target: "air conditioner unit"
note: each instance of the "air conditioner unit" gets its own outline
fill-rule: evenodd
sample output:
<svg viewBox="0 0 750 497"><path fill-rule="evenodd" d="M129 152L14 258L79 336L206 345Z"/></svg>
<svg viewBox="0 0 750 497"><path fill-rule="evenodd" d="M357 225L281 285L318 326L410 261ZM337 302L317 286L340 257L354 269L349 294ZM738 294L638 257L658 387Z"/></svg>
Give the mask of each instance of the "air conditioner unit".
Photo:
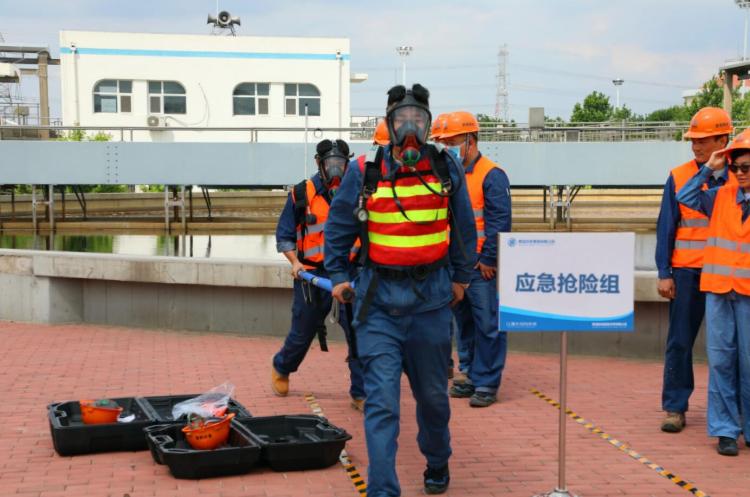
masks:
<svg viewBox="0 0 750 497"><path fill-rule="evenodd" d="M147 126L150 127L161 127L166 126L166 122L164 118L159 116L153 115L149 115L147 118Z"/></svg>

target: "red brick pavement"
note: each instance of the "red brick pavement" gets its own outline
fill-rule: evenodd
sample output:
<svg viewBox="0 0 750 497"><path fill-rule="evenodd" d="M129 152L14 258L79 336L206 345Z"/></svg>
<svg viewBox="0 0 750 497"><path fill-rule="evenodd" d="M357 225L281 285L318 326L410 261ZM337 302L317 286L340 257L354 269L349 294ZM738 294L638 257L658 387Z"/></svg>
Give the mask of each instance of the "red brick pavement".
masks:
<svg viewBox="0 0 750 497"><path fill-rule="evenodd" d="M75 325L49 326L0 322L3 353L0 362L0 419L0 496L49 497L96 496L129 497L209 495L223 497L354 496L358 493L340 465L320 471L277 473L262 468L243 476L195 481L173 479L165 467L154 464L148 452L111 453L61 458L53 450L44 408L49 402L91 397L180 394L202 391L229 379L237 386L235 397L257 415L311 412L303 394L313 392L329 420L353 433L347 449L353 463L366 475L367 461L361 414L349 409L344 346L333 342L329 354L311 350L299 373L292 376L290 396L274 398L269 387L269 360L282 341L277 338L258 338ZM697 386L685 433L674 435L659 432L661 364L605 358L570 357L569 407L646 457L713 497L750 495L750 450L742 446L739 458L718 456L705 432L706 366L697 365ZM530 392L532 387L557 399L558 365L557 356L510 353L499 403L487 409L471 409L465 400L451 400L453 446L451 495L527 496L552 490L557 480L557 410ZM568 424L568 487L582 497L692 495L570 420ZM402 401L402 425L398 466L404 496L421 495L424 460L417 450L413 400L404 381Z"/></svg>

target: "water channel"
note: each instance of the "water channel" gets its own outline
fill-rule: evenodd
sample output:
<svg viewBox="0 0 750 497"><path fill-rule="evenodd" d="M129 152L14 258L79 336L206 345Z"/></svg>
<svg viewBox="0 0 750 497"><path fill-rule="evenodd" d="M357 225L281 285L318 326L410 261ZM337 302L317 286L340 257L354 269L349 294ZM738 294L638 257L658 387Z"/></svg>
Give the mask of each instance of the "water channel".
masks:
<svg viewBox="0 0 750 497"><path fill-rule="evenodd" d="M276 252L275 236L271 234L250 234L234 235L230 234L194 235L92 234L79 235L64 234L2 234L0 238L0 248L7 249L53 250L58 251L154 256L179 256L199 258L229 258L238 259L247 258L277 260L284 260L283 256Z"/></svg>
<svg viewBox="0 0 750 497"><path fill-rule="evenodd" d="M255 234L167 235L143 234L46 234L32 235L27 233L18 235L10 234L0 235L0 249L18 249L51 250L71 252L105 253L127 255L160 256L177 256L199 258L212 258L285 260L282 255L276 252L275 236L271 233ZM636 233L635 270L655 270L654 254L657 236L653 233Z"/></svg>

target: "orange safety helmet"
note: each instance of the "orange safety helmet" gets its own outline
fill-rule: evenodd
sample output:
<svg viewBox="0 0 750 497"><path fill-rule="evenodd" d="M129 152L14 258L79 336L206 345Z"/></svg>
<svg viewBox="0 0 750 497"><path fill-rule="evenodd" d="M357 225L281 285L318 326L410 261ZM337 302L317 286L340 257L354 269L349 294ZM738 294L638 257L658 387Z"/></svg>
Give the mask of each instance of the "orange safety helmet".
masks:
<svg viewBox="0 0 750 497"><path fill-rule="evenodd" d="M474 115L469 112L463 111L457 111L447 115L440 138L444 139L463 134L479 132L479 124Z"/></svg>
<svg viewBox="0 0 750 497"><path fill-rule="evenodd" d="M442 134L443 128L446 123L446 121L448 114L444 113L441 113L433 120L431 128L430 139L434 140L438 140L442 138Z"/></svg>
<svg viewBox="0 0 750 497"><path fill-rule="evenodd" d="M704 107L697 112L690 121L690 125L688 130L682 137L690 139L697 138L703 138L711 136L729 135L733 130L731 118L725 110L715 107Z"/></svg>
<svg viewBox="0 0 750 497"><path fill-rule="evenodd" d="M750 127L735 137L728 147L722 150L728 158L732 151L744 149L745 150L750 151Z"/></svg>
<svg viewBox="0 0 750 497"><path fill-rule="evenodd" d="M381 120L378 124L375 131L373 138L373 142L379 145L384 146L390 143L389 133L387 128L387 124L385 120Z"/></svg>

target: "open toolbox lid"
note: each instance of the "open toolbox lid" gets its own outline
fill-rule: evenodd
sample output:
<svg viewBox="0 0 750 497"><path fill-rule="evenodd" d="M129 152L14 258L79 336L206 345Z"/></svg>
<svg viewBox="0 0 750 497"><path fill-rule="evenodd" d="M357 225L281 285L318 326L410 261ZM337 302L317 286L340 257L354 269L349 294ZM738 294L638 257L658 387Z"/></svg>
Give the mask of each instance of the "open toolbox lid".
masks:
<svg viewBox="0 0 750 497"><path fill-rule="evenodd" d="M314 415L287 415L246 418L235 418L235 422L251 436L255 438L262 447L262 458L273 470L280 471L315 469L325 468L336 463L347 441L353 438L344 429L334 426L324 418Z"/></svg>

